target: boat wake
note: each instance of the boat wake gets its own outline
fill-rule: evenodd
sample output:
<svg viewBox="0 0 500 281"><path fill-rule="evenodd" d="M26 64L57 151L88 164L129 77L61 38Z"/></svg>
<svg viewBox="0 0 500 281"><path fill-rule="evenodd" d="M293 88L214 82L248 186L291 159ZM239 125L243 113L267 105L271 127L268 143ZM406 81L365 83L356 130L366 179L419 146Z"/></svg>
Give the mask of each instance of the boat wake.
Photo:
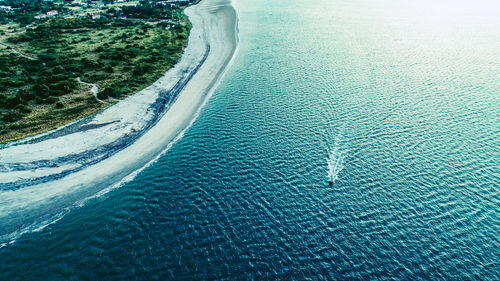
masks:
<svg viewBox="0 0 500 281"><path fill-rule="evenodd" d="M327 163L328 167L328 175L327 173L329 184L332 185L339 179L339 174L344 168L348 150L347 150L343 144L343 131L342 129L336 138L333 146L329 147L328 158L326 158Z"/></svg>

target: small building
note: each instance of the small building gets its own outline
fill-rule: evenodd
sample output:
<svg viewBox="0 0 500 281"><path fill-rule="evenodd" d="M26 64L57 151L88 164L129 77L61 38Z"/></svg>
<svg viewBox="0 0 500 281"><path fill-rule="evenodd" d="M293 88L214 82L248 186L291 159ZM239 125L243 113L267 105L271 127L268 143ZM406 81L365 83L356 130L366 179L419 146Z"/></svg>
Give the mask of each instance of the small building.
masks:
<svg viewBox="0 0 500 281"><path fill-rule="evenodd" d="M50 10L52 11L47 12L47 16L54 16L58 14L58 11L54 10Z"/></svg>
<svg viewBox="0 0 500 281"><path fill-rule="evenodd" d="M35 15L35 19L42 19L48 17L46 14L40 14L36 16Z"/></svg>
<svg viewBox="0 0 500 281"><path fill-rule="evenodd" d="M191 0L167 0L166 2L174 4L187 4L191 2Z"/></svg>
<svg viewBox="0 0 500 281"><path fill-rule="evenodd" d="M12 12L13 10L14 9L10 6L8 6L0 5L0 10L6 12Z"/></svg>
<svg viewBox="0 0 500 281"><path fill-rule="evenodd" d="M85 6L87 5L87 2L82 0L75 0L70 4L74 5L78 5Z"/></svg>
<svg viewBox="0 0 500 281"><path fill-rule="evenodd" d="M101 17L101 15L99 14L93 14L92 13L91 18L95 20L96 19L100 19Z"/></svg>
<svg viewBox="0 0 500 281"><path fill-rule="evenodd" d="M155 3L158 5L165 6L170 5L172 7L176 5L177 4L188 4L192 1L190 0L168 0L164 1L159 1Z"/></svg>

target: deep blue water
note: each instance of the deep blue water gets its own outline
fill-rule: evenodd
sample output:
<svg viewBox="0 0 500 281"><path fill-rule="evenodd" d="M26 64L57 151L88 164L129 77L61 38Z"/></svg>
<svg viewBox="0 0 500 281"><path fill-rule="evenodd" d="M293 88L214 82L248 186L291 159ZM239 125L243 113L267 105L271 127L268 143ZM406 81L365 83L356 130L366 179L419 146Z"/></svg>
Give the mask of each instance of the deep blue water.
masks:
<svg viewBox="0 0 500 281"><path fill-rule="evenodd" d="M429 1L414 3L407 1L287 1L237 0L240 19L240 50L233 65L222 83L184 138L155 163L123 186L70 212L60 220L38 232L24 235L13 244L0 248L0 280L136 280L251 279L314 280L318 279L473 280L500 280L500 274L500 110L500 5L493 2ZM333 186L327 183L327 159L334 148L345 155L344 166Z"/></svg>

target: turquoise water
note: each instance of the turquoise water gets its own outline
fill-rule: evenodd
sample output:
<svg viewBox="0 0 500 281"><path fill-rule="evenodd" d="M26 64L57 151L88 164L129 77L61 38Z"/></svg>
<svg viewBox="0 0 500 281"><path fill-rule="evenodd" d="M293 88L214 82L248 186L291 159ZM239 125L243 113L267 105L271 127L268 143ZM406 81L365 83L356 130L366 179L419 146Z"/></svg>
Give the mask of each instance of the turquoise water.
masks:
<svg viewBox="0 0 500 281"><path fill-rule="evenodd" d="M240 17L240 50L231 69L195 123L181 140L159 160L123 186L70 212L58 221L40 231L24 235L14 243L0 248L0 280L89 280L244 279L303 279L500 280L500 232L500 154L500 5L493 2L437 1L329 1L290 1L238 0L237 6ZM327 159L334 148L346 155L334 185L329 186Z"/></svg>

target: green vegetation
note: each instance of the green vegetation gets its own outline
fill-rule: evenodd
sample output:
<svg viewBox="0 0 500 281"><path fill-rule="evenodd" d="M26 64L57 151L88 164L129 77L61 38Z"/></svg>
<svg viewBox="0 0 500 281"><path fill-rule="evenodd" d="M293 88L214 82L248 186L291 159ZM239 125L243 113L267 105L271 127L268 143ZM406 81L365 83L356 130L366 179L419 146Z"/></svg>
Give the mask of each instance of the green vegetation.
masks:
<svg viewBox="0 0 500 281"><path fill-rule="evenodd" d="M0 88L0 142L10 141L49 130L91 114L103 108L107 104L98 101L90 91L89 85L77 81L78 76L84 82L97 84L100 89L97 98L109 103L124 96L134 93L153 83L175 64L182 54L191 27L181 10L175 10L181 20L174 23L170 20L152 22L104 17L94 20L89 17L56 18L38 22L33 26L26 29L15 23L0 25Z"/></svg>
<svg viewBox="0 0 500 281"><path fill-rule="evenodd" d="M41 13L47 12L51 10L57 10L61 12L65 12L69 10L67 8L64 4L65 2L61 0L50 1L40 0L5 0L0 3L0 5L12 7L13 11L8 13L4 13L0 12L0 23L5 23L13 21L13 22L21 24L22 27L31 23L36 15Z"/></svg>

